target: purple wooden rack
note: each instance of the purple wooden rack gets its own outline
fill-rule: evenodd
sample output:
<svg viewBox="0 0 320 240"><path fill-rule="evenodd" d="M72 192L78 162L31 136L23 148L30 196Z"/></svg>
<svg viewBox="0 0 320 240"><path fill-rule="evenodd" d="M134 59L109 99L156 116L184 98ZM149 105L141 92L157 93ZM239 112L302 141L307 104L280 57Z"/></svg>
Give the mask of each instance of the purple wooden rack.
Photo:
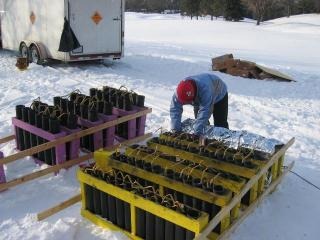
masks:
<svg viewBox="0 0 320 240"><path fill-rule="evenodd" d="M0 166L0 184L3 183L7 182L6 181L6 178L4 170L4 167L1 163ZM0 158L1 160L4 156L2 152L0 150Z"/></svg>
<svg viewBox="0 0 320 240"><path fill-rule="evenodd" d="M108 128L103 130L103 138L104 136L103 143L103 147L109 147L114 145L115 135L115 131L116 127L114 126L112 126ZM117 115L109 115L99 114L99 117L104 123L112 121L117 119Z"/></svg>
<svg viewBox="0 0 320 240"><path fill-rule="evenodd" d="M121 142L125 140L129 140L135 138L136 136L137 122L137 118L130 120L127 122L128 126L128 138L126 139L124 139L118 136L116 136L117 140ZM119 117L121 117L137 113L138 110L136 109L130 111L126 111L121 109L115 108L113 108L113 114Z"/></svg>
<svg viewBox="0 0 320 240"><path fill-rule="evenodd" d="M97 150L103 148L103 132L101 131L99 131L93 134L94 144L94 150ZM95 122L92 122L88 120L80 118L78 118L78 124L81 126L85 128L89 128L97 126L102 124L104 122L101 120L99 120Z"/></svg>
<svg viewBox="0 0 320 240"><path fill-rule="evenodd" d="M80 138L77 138L70 142L70 148L68 154L70 159L67 160L75 159L79 157L80 149ZM62 131L66 132L68 136L69 135L80 131L82 130L80 128L74 129L70 129L65 127L61 127Z"/></svg>
<svg viewBox="0 0 320 240"><path fill-rule="evenodd" d="M137 127L136 132L136 137L144 135L145 133L146 119L147 115L143 115L143 116L137 118L136 127ZM133 108L137 110L137 112L143 111L149 108L144 107L141 107L133 106Z"/></svg>
<svg viewBox="0 0 320 240"><path fill-rule="evenodd" d="M29 132L44 139L48 141L52 141L58 139L67 135L66 132L62 131L60 133L56 134L52 134L48 132L29 124L22 121L14 117L13 119L12 117L12 123L14 127L14 129L19 128ZM57 164L61 164L65 162L66 160L66 145L64 144L60 144L62 145L57 145L55 148L55 153L56 157L55 162ZM36 158L36 162L42 164L43 162L37 159Z"/></svg>

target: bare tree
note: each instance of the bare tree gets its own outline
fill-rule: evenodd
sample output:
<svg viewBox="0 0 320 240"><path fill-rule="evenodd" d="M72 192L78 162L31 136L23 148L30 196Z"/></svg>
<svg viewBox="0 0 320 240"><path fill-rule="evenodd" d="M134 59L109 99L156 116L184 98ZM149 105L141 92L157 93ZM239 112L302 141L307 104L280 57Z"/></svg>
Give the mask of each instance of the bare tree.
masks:
<svg viewBox="0 0 320 240"><path fill-rule="evenodd" d="M284 0L285 2L285 3L287 10L287 17L290 17L292 14L292 10L294 2L294 0Z"/></svg>
<svg viewBox="0 0 320 240"><path fill-rule="evenodd" d="M248 7L248 8L252 10L257 20L257 25L261 25L260 24L263 20L266 13L273 5L277 0L244 0L246 3Z"/></svg>

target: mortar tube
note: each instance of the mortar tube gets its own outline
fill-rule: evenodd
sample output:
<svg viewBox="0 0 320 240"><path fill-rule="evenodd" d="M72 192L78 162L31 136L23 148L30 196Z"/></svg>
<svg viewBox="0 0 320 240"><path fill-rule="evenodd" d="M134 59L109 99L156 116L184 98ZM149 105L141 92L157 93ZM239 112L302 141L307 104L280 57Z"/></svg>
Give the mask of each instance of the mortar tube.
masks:
<svg viewBox="0 0 320 240"><path fill-rule="evenodd" d="M143 169L149 172L152 172L152 167L151 163L145 162L143 166ZM144 186L150 185L151 183L149 181L145 180L144 182Z"/></svg>
<svg viewBox="0 0 320 240"><path fill-rule="evenodd" d="M98 119L98 113L96 109L94 108L90 109L89 107L88 109L88 120L92 122L96 122ZM87 139L88 143L88 149L92 152L96 151L95 150L94 134L92 134L87 136L88 140Z"/></svg>
<svg viewBox="0 0 320 240"><path fill-rule="evenodd" d="M88 105L84 104L80 104L80 114L81 118L86 119L88 119L88 112L89 110Z"/></svg>
<svg viewBox="0 0 320 240"><path fill-rule="evenodd" d="M127 111L131 111L132 109L132 104L130 100L129 95L126 95L124 98L124 109Z"/></svg>
<svg viewBox="0 0 320 240"><path fill-rule="evenodd" d="M176 200L180 202L183 202L183 194L179 192L175 191L174 193L175 197ZM181 180L180 173L176 172L174 174L174 179L177 181L181 182Z"/></svg>
<svg viewBox="0 0 320 240"><path fill-rule="evenodd" d="M124 209L125 225L125 230L129 232L131 232L131 211L130 204L126 202L124 202ZM124 188L125 190L129 191L131 190L131 186L130 182L126 182L128 183L125 183Z"/></svg>
<svg viewBox="0 0 320 240"><path fill-rule="evenodd" d="M110 102L106 102L105 100L103 108L103 114L106 115L112 115L113 113L113 107L114 105Z"/></svg>
<svg viewBox="0 0 320 240"><path fill-rule="evenodd" d="M60 101L60 106L63 112L67 112L68 108L68 99L61 98Z"/></svg>
<svg viewBox="0 0 320 240"><path fill-rule="evenodd" d="M151 213L147 212L146 213L146 235L145 239L148 240L154 240L155 238L155 215ZM152 193L146 196L147 199L151 201L152 201Z"/></svg>
<svg viewBox="0 0 320 240"><path fill-rule="evenodd" d="M74 101L78 98L77 97L79 94L75 92L74 92L70 94L70 101Z"/></svg>
<svg viewBox="0 0 320 240"><path fill-rule="evenodd" d="M184 194L183 195L183 202L185 205L192 206L193 202L193 198L191 196ZM192 177L190 177L186 175L183 176L183 181L185 184L192 185Z"/></svg>
<svg viewBox="0 0 320 240"><path fill-rule="evenodd" d="M165 220L159 217L156 217L155 220L155 240L165 240Z"/></svg>
<svg viewBox="0 0 320 240"><path fill-rule="evenodd" d="M98 89L94 88L90 88L89 93L90 91L90 97L92 97L96 96Z"/></svg>
<svg viewBox="0 0 320 240"><path fill-rule="evenodd" d="M138 94L134 93L132 93L131 96L133 101L132 102L133 105L137 105L137 100Z"/></svg>
<svg viewBox="0 0 320 240"><path fill-rule="evenodd" d="M124 97L120 95L119 97L118 95L118 105L116 105L117 108L125 110L124 107Z"/></svg>
<svg viewBox="0 0 320 240"><path fill-rule="evenodd" d="M68 124L67 123L68 115L67 114L63 114L59 116L60 125L67 127Z"/></svg>
<svg viewBox="0 0 320 240"><path fill-rule="evenodd" d="M93 203L94 213L97 215L101 215L102 212L101 207L101 191L99 189L95 188L93 188Z"/></svg>
<svg viewBox="0 0 320 240"><path fill-rule="evenodd" d="M42 129L42 116L41 114L37 114L36 117L35 121L36 127ZM45 160L45 152L43 151L38 153L37 152L37 157L39 160L44 162ZM40 145L44 143L44 139L39 136L36 137L37 141L37 145Z"/></svg>
<svg viewBox="0 0 320 240"><path fill-rule="evenodd" d="M36 120L35 121L36 116L36 112L34 110L30 109L28 109L28 113L29 123L34 126L35 126ZM37 136L31 133L30 134L30 141L31 147L33 147L37 146ZM38 157L38 154L37 153L33 155L34 157Z"/></svg>
<svg viewBox="0 0 320 240"><path fill-rule="evenodd" d="M98 121L98 114L97 110L93 108L94 109L89 109L88 112L88 117L89 121L94 122Z"/></svg>
<svg viewBox="0 0 320 240"><path fill-rule="evenodd" d="M67 109L66 113L68 113L75 114L75 109L74 102L72 101L67 101Z"/></svg>
<svg viewBox="0 0 320 240"><path fill-rule="evenodd" d="M175 225L172 223L168 221L165 221L165 240L175 240Z"/></svg>
<svg viewBox="0 0 320 240"><path fill-rule="evenodd" d="M56 118L49 118L49 129L50 133L55 134L59 133L60 131L60 123L58 119ZM51 148L52 162L53 165L56 164L56 155L55 148Z"/></svg>
<svg viewBox="0 0 320 240"><path fill-rule="evenodd" d="M97 107L98 113L103 114L104 106L104 102L102 101L98 101L97 103Z"/></svg>
<svg viewBox="0 0 320 240"><path fill-rule="evenodd" d="M20 128L16 127L16 136L18 145L17 148L22 151L25 150L24 139L24 130ZM17 105L16 108L16 118L20 120L22 120L22 115L23 109L26 107L23 105Z"/></svg>
<svg viewBox="0 0 320 240"><path fill-rule="evenodd" d="M124 229L125 225L124 206L124 202L121 200L117 198L115 199L116 207L116 225L123 229ZM115 184L115 186L120 187L121 187L119 179L116 179Z"/></svg>
<svg viewBox="0 0 320 240"><path fill-rule="evenodd" d="M201 210L202 206L202 201L196 198L193 198L192 201L192 207L198 210ZM203 187L202 186L201 179L197 178L196 179L192 179L192 186L199 188Z"/></svg>
<svg viewBox="0 0 320 240"><path fill-rule="evenodd" d="M59 106L60 108L60 103L62 98L59 96L57 96L53 98L54 107L55 106Z"/></svg>
<svg viewBox="0 0 320 240"><path fill-rule="evenodd" d="M145 100L145 96L141 95L138 95L137 100L137 106L140 107L144 107Z"/></svg>
<svg viewBox="0 0 320 240"><path fill-rule="evenodd" d="M143 239L145 239L146 235L146 212L143 210L139 208L136 208L136 221L137 225L136 228L136 232L137 236Z"/></svg>
<svg viewBox="0 0 320 240"><path fill-rule="evenodd" d="M42 129L46 131L49 131L49 116L45 115L44 113L42 116ZM52 154L51 149L49 149L44 151L45 153L44 152L45 158L45 163L49 165L52 165ZM44 139L44 143L48 142L48 141Z"/></svg>
<svg viewBox="0 0 320 240"><path fill-rule="evenodd" d="M200 216L200 212L190 208L186 208L185 211L186 209L186 216L194 219L198 219ZM194 239L195 235L195 233L186 229L186 240L190 240Z"/></svg>
<svg viewBox="0 0 320 240"><path fill-rule="evenodd" d="M103 91L101 90L97 90L96 95L96 96L98 100L103 100Z"/></svg>
<svg viewBox="0 0 320 240"><path fill-rule="evenodd" d="M117 222L116 207L116 198L111 195L108 195L108 199L107 204L108 206L109 218L108 220L114 224L118 223ZM110 178L110 182L109 183L114 185L115 181L113 178Z"/></svg>
<svg viewBox="0 0 320 240"><path fill-rule="evenodd" d="M24 130L24 143L25 149L30 149L31 145L30 140L30 133L28 131ZM26 107L22 109L22 119L25 123L29 123L29 121L28 112L30 108Z"/></svg>
<svg viewBox="0 0 320 240"><path fill-rule="evenodd" d="M175 225L175 238L173 239L178 240L185 240L186 238L186 230L183 228L177 225Z"/></svg>
<svg viewBox="0 0 320 240"><path fill-rule="evenodd" d="M167 178L172 179L174 179L174 171L171 169L167 169L164 174ZM175 191L171 189L167 188L165 188L165 195L172 194L170 195L174 195Z"/></svg>
<svg viewBox="0 0 320 240"><path fill-rule="evenodd" d="M80 110L80 104L79 104L75 102L74 103L74 113L79 116L81 115Z"/></svg>
<svg viewBox="0 0 320 240"><path fill-rule="evenodd" d="M72 129L76 129L77 127L77 121L78 117L74 114L70 114L69 112L67 119L67 128Z"/></svg>
<svg viewBox="0 0 320 240"><path fill-rule="evenodd" d="M135 162L135 166L139 168L143 169L144 163L144 161L142 160L136 160Z"/></svg>
<svg viewBox="0 0 320 240"><path fill-rule="evenodd" d="M108 209L108 194L102 191L100 192L101 206L101 216L106 219L109 220Z"/></svg>
<svg viewBox="0 0 320 240"><path fill-rule="evenodd" d="M93 187L89 186L91 185L84 184L84 189L85 195L86 207L85 205L86 210L87 210L92 213L95 214L94 209L94 203L93 205L94 198L93 191Z"/></svg>

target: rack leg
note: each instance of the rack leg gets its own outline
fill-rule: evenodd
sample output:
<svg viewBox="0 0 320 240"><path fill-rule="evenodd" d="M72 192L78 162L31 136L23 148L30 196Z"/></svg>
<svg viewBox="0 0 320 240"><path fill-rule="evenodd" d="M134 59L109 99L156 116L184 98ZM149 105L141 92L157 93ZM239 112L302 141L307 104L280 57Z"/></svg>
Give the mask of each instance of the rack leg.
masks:
<svg viewBox="0 0 320 240"><path fill-rule="evenodd" d="M1 163L0 165L0 184L2 183L6 183L6 179L4 169L4 167ZM0 150L0 158L1 160L4 156L2 152Z"/></svg>

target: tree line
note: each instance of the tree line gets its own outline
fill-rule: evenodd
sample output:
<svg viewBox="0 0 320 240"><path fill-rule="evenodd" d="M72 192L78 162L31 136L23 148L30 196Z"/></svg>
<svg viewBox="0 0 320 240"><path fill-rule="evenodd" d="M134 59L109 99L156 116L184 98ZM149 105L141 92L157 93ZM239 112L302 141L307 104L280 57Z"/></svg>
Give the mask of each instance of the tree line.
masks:
<svg viewBox="0 0 320 240"><path fill-rule="evenodd" d="M171 10L175 12L181 12L182 15L188 16L192 19L198 19L199 17L209 15L213 21L214 18L222 17L228 21L237 21L241 20L245 17L256 19L258 25L263 21L286 16L289 17L296 14L313 13L320 13L320 0L160 0L126 0L126 7L127 11L131 11L156 12L160 13L166 10Z"/></svg>

